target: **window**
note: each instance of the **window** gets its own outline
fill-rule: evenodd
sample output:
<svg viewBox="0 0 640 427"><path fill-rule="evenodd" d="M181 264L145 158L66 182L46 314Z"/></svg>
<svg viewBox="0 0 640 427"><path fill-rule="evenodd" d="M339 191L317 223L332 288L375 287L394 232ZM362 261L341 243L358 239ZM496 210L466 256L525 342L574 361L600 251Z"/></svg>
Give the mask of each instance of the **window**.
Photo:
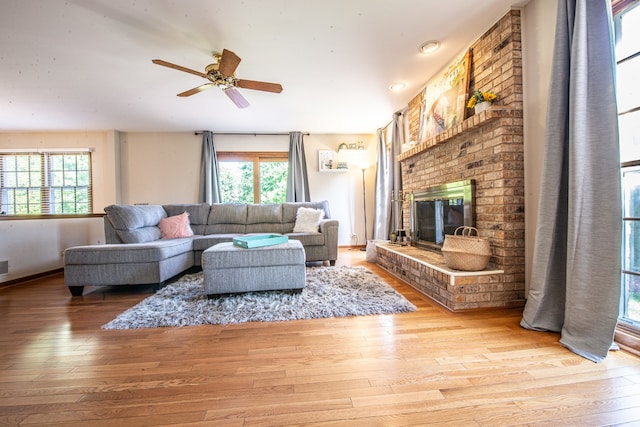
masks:
<svg viewBox="0 0 640 427"><path fill-rule="evenodd" d="M88 214L92 212L91 189L91 157L89 152L64 151L48 152L11 152L5 151L0 153L0 212L4 215L39 215Z"/></svg>
<svg viewBox="0 0 640 427"><path fill-rule="evenodd" d="M620 143L623 201L622 295L620 319L623 332L640 333L640 327L640 6L638 1L617 1L619 11L614 4L616 34L617 88L616 87L619 117ZM616 339L620 339L617 333Z"/></svg>
<svg viewBox="0 0 640 427"><path fill-rule="evenodd" d="M286 201L286 189L288 169L288 153L274 152L217 152L220 172L220 183L223 202L265 203L282 203Z"/></svg>

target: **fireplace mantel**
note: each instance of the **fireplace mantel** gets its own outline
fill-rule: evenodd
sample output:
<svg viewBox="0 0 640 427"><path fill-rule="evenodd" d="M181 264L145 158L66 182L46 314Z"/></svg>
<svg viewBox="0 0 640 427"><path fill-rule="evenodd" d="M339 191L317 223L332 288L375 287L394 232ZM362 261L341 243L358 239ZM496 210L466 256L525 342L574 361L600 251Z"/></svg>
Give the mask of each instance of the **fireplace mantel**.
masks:
<svg viewBox="0 0 640 427"><path fill-rule="evenodd" d="M439 144L443 144L460 135L477 129L481 127L489 124L499 119L510 119L522 117L522 111L520 110L498 106L492 106L492 107L468 118L456 126L448 130L442 132L436 135L400 154L397 158L398 161L403 161L419 154Z"/></svg>

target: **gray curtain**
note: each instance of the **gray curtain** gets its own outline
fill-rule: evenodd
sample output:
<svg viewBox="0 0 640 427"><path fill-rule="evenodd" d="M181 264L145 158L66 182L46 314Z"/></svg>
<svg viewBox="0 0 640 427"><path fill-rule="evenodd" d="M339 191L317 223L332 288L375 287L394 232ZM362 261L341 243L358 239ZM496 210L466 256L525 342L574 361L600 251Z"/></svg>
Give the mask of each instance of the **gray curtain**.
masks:
<svg viewBox="0 0 640 427"><path fill-rule="evenodd" d="M210 131L203 131L203 139L201 161L200 188L199 189L199 202L204 203L221 203L221 195L219 181L219 174L218 163L213 140L213 133Z"/></svg>
<svg viewBox="0 0 640 427"><path fill-rule="evenodd" d="M392 216L391 207L391 195L389 174L390 154L390 150L387 150L385 134L385 129L378 129L377 134L377 160L376 169L374 202L375 206L374 211L374 221L373 240L387 240L391 229L391 220Z"/></svg>
<svg viewBox="0 0 640 427"><path fill-rule="evenodd" d="M298 202L311 201L309 191L309 187L303 138L302 132L290 132L289 162L286 198L286 202Z"/></svg>
<svg viewBox="0 0 640 427"><path fill-rule="evenodd" d="M397 159L401 152L401 147L404 142L404 117L402 112L395 112L391 123L392 131L390 149L387 150L385 137L383 129L378 130L378 154L376 176L374 221L374 239L388 240L390 232L402 228L402 186L400 164Z"/></svg>
<svg viewBox="0 0 640 427"><path fill-rule="evenodd" d="M603 361L612 345L619 309L621 262L621 217L620 172L611 7L608 1L559 0L545 139L544 163L530 287L521 325L529 329L561 332L560 342L572 351L594 362Z"/></svg>

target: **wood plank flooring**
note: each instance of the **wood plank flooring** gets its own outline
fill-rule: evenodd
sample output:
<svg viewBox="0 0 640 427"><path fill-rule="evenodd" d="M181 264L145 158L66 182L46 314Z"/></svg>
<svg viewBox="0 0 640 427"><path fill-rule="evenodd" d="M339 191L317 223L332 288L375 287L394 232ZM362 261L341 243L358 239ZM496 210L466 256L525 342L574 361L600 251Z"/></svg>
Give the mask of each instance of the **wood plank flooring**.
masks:
<svg viewBox="0 0 640 427"><path fill-rule="evenodd" d="M41 426L413 426L441 425L466 426L551 426L640 425L640 358L622 351L612 352L605 362L596 365L568 351L558 343L559 335L525 330L519 326L521 310L492 310L464 313L450 313L364 259L364 251L341 249L337 265L363 265L373 270L418 307L416 312L393 315L218 326L107 331L100 327L151 293L150 287L87 288L83 297L71 298L60 274L0 289L0 425Z"/></svg>

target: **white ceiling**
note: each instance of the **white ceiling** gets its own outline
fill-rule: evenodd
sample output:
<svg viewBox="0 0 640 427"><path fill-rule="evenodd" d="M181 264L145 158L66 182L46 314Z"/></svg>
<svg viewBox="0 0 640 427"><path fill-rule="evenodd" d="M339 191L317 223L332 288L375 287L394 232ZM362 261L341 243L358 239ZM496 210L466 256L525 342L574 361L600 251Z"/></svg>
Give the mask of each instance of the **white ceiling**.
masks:
<svg viewBox="0 0 640 427"><path fill-rule="evenodd" d="M283 132L297 130L314 133L372 133L416 95L430 77L473 42L513 6L524 2L513 0L263 0L0 0L0 131L59 130L188 131L209 129L219 132ZM239 110L217 87L184 99L175 94L207 82L200 77L152 64L151 59L161 59L203 72L206 65L212 62L211 53L225 48L233 51L243 59L236 71L238 78L281 83L284 89L281 94L239 89L252 106ZM419 44L432 39L442 40L441 50L428 56L418 54ZM406 90L392 94L387 87L394 81L406 82Z"/></svg>

